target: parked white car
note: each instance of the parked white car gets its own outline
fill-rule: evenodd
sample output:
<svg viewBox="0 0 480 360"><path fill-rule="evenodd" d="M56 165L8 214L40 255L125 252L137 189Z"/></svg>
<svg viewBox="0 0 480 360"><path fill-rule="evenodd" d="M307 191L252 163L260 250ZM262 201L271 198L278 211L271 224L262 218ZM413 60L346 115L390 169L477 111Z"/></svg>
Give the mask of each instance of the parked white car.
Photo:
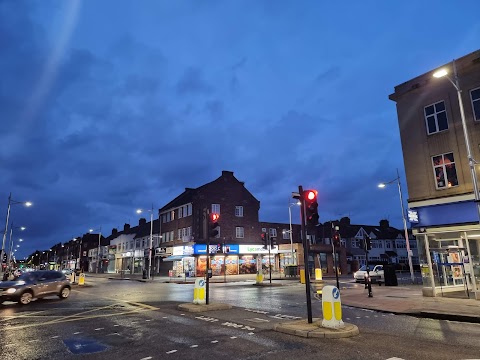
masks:
<svg viewBox="0 0 480 360"><path fill-rule="evenodd" d="M376 281L378 283L383 283L384 281L384 272L383 265L370 265L369 268L371 269L369 273L370 278L371 277L372 281ZM355 282L364 282L365 278L366 273L367 275L366 265L364 265L356 272L353 273Z"/></svg>

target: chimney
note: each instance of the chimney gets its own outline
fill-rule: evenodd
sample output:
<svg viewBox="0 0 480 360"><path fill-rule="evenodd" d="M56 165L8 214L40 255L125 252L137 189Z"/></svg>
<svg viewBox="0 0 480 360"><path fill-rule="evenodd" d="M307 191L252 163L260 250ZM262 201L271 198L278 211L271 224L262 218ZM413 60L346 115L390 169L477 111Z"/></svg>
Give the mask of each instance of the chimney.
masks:
<svg viewBox="0 0 480 360"><path fill-rule="evenodd" d="M128 224L124 224L124 232L128 232L130 229L130 225Z"/></svg>
<svg viewBox="0 0 480 360"><path fill-rule="evenodd" d="M147 222L145 218L140 218L139 221L139 227L140 227L146 224L146 222Z"/></svg>
<svg viewBox="0 0 480 360"><path fill-rule="evenodd" d="M222 172L222 176L233 176L234 173L231 171L227 171L223 170Z"/></svg>
<svg viewBox="0 0 480 360"><path fill-rule="evenodd" d="M118 230L115 228L113 228L112 231L112 235L116 236L118 234Z"/></svg>
<svg viewBox="0 0 480 360"><path fill-rule="evenodd" d="M389 228L390 224L389 226L389 221L385 219L381 220L380 221L380 227L383 228Z"/></svg>

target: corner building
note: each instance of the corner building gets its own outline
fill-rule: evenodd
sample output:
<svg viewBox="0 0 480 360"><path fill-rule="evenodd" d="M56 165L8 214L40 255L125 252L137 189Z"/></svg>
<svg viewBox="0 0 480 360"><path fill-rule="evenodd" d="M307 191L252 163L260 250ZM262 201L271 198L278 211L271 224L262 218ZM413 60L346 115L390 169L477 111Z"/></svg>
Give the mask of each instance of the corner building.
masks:
<svg viewBox="0 0 480 360"><path fill-rule="evenodd" d="M475 191L473 179L478 179L478 162L480 162L480 51L476 51L441 67L428 72L395 87L395 92L388 97L396 103L409 198L408 203L408 215L419 246L418 250L423 282L423 296L450 296L480 299L480 220L478 204L475 200ZM432 75L439 69L446 69L449 77L436 78ZM464 131L466 131L471 148L472 166L469 161ZM459 94L464 111L465 127L462 122ZM455 68L458 75L459 89L455 84Z"/></svg>

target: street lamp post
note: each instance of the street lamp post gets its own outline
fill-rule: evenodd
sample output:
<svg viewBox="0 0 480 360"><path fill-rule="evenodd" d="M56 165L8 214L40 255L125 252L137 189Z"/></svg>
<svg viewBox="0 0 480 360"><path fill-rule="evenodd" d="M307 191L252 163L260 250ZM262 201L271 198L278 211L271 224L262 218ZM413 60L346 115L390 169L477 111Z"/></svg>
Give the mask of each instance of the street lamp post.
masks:
<svg viewBox="0 0 480 360"><path fill-rule="evenodd" d="M26 228L22 226L20 227L15 227L12 222L10 225L10 232L9 245L9 249L7 263L7 267L10 268L10 263L12 258L13 250L14 243L12 235L13 233L13 229L18 229L22 230L22 231L26 229ZM21 238L20 241L23 241Z"/></svg>
<svg viewBox="0 0 480 360"><path fill-rule="evenodd" d="M150 232L149 251L149 258L148 275L148 279L151 279L152 258L153 236L153 203L152 206L151 210L146 210L150 212L150 223L151 223L150 228ZM143 209L139 209L136 211L138 214L142 213Z"/></svg>
<svg viewBox="0 0 480 360"><path fill-rule="evenodd" d="M466 122L465 115L461 93L462 91L460 87L459 82L456 66L455 60L453 60L452 65L453 67L454 77L453 81L448 75L448 71L445 69L441 69L435 72L433 76L437 78L446 77L455 88L457 92L463 132L467 154L468 163L472 180L474 196L477 207L477 211L480 223L480 198L477 177L476 178L475 165L476 161L474 159L472 155Z"/></svg>
<svg viewBox="0 0 480 360"><path fill-rule="evenodd" d="M292 218L291 207L297 205L297 206L301 204L300 203L299 201L295 203L290 203L288 208L289 212L289 224L290 230L289 228L290 240L291 249L290 247L291 253L291 258L294 266L296 262L295 256L294 258L293 243L293 235L292 222Z"/></svg>
<svg viewBox="0 0 480 360"><path fill-rule="evenodd" d="M397 167L397 177L393 180L385 183L381 183L377 186L383 189L387 185L392 183L396 181L398 186L399 196L401 208L403 224L404 232L406 243L407 254L410 272L412 284L415 282L412 260L412 253L410 248L408 231L407 226L404 207L402 191L401 186L399 173Z"/></svg>
<svg viewBox="0 0 480 360"><path fill-rule="evenodd" d="M101 225L98 230L99 232L98 243L97 256L97 260L96 273L100 272L99 271L100 263L100 256L101 238ZM91 233L94 231L96 231L96 229L90 229L89 232Z"/></svg>
<svg viewBox="0 0 480 360"><path fill-rule="evenodd" d="M10 212L11 205L20 204L22 204L28 207L32 205L32 203L27 201L28 202L16 201L12 199L12 195L11 193L9 194L7 210L6 223L4 231L2 243L2 247L0 253L0 261L3 262L3 259L5 251L5 245L8 228L8 227Z"/></svg>

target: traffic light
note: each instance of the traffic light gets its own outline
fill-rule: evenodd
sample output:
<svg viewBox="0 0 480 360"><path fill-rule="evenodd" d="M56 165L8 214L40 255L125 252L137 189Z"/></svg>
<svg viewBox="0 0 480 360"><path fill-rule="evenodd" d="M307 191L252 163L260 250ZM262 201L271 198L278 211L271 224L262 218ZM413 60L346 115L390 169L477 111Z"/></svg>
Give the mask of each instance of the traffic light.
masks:
<svg viewBox="0 0 480 360"><path fill-rule="evenodd" d="M270 244L272 249L274 249L275 248L277 244L276 242L276 238L272 237L270 239Z"/></svg>
<svg viewBox="0 0 480 360"><path fill-rule="evenodd" d="M340 247L340 234L337 232L335 232L333 236L333 243L335 247Z"/></svg>
<svg viewBox="0 0 480 360"><path fill-rule="evenodd" d="M218 229L219 225L218 221L219 219L219 214L217 213L211 213L209 217L209 236L210 238L214 238L218 236L219 232Z"/></svg>
<svg viewBox="0 0 480 360"><path fill-rule="evenodd" d="M368 251L369 250L371 250L371 240L369 236L365 234L364 237L364 238L361 244L361 248Z"/></svg>
<svg viewBox="0 0 480 360"><path fill-rule="evenodd" d="M305 190L303 193L303 198L305 206L306 224L308 226L314 226L318 225L319 216L318 211L318 205L317 198L318 192L315 190Z"/></svg>
<svg viewBox="0 0 480 360"><path fill-rule="evenodd" d="M263 248L266 249L268 249L268 238L266 233L264 232L262 232L261 235L261 239L263 244Z"/></svg>

